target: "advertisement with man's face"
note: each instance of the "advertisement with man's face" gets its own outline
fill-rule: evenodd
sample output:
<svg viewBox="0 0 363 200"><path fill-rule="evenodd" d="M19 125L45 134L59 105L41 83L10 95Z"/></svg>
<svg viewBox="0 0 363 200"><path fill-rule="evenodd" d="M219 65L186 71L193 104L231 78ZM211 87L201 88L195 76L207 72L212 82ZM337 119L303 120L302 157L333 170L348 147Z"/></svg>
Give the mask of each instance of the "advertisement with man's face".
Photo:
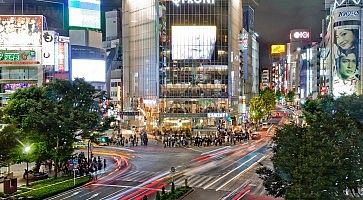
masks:
<svg viewBox="0 0 363 200"><path fill-rule="evenodd" d="M43 18L44 17L38 15L30 16L32 15L26 16L18 16L4 15L0 17L0 46L6 47L13 46L41 46L42 42Z"/></svg>
<svg viewBox="0 0 363 200"><path fill-rule="evenodd" d="M343 27L336 27L334 30L334 52L335 68L333 72L333 96L349 95L355 93L360 79L359 54L359 27L345 26Z"/></svg>

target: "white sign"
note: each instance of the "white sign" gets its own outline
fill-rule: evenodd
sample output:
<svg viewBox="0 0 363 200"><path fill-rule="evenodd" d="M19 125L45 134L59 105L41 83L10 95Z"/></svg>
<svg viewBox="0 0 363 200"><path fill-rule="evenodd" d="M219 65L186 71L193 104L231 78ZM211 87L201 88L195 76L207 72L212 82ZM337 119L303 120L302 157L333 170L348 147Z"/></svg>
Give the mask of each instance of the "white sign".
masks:
<svg viewBox="0 0 363 200"><path fill-rule="evenodd" d="M296 39L309 39L310 37L310 33L308 32L294 32L293 37Z"/></svg>
<svg viewBox="0 0 363 200"><path fill-rule="evenodd" d="M172 60L199 59L207 59L207 60L211 59L214 51L215 51L216 35L217 30L216 26L172 26Z"/></svg>
<svg viewBox="0 0 363 200"><path fill-rule="evenodd" d="M360 21L361 15L360 7L356 6L349 6L351 7L346 7L336 8L334 11L333 16L334 14L333 20L334 18L334 22L349 21L353 20L356 21Z"/></svg>
<svg viewBox="0 0 363 200"><path fill-rule="evenodd" d="M178 6L181 4L215 4L215 0L172 0L175 5Z"/></svg>
<svg viewBox="0 0 363 200"><path fill-rule="evenodd" d="M55 65L55 45L56 35L54 31L44 31L42 37L42 65Z"/></svg>
<svg viewBox="0 0 363 200"><path fill-rule="evenodd" d="M209 118L223 118L228 116L228 114L226 113L208 113L207 116Z"/></svg>

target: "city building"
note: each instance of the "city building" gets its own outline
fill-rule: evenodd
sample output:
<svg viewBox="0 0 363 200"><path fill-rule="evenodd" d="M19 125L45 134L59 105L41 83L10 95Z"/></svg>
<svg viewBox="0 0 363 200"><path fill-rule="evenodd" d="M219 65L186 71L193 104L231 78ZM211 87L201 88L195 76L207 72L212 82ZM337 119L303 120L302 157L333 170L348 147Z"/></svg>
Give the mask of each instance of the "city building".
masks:
<svg viewBox="0 0 363 200"><path fill-rule="evenodd" d="M121 102L122 96L121 97L123 88L122 81L123 76L122 73L123 72L122 67L122 47L120 42L121 38L121 14L120 10L112 10L114 11L109 11L105 13L106 22L105 41L103 42L103 46L107 53L106 72L106 88L110 98L110 102L117 107L118 111L123 111L122 100Z"/></svg>
<svg viewBox="0 0 363 200"><path fill-rule="evenodd" d="M68 18L66 17L68 14L68 1L60 0L11 0L5 1L0 2L0 11L1 15L43 15L47 21L44 21L44 30L50 30L55 31L59 33L59 35L68 36L68 31L67 33L68 25Z"/></svg>
<svg viewBox="0 0 363 200"><path fill-rule="evenodd" d="M301 105L299 104L304 103L307 98L316 98L319 94L319 90L321 78L320 59L320 45L317 43L312 41L311 37L311 33L309 29L295 29L290 31L290 42L286 45L287 49L286 54L286 59L280 71L281 78L280 79L280 85L286 95L288 91L293 91L296 95L296 105Z"/></svg>
<svg viewBox="0 0 363 200"><path fill-rule="evenodd" d="M254 26L254 9L250 5L246 4L243 7L243 29L242 33L240 37L240 51L241 69L240 74L242 85L240 95L243 98L240 102L241 106L240 107L241 110L239 111L243 116L248 116L248 105L251 98L259 94L259 44L257 40L258 35L255 31ZM237 121L240 123L243 121L245 122L247 119L246 117L241 121Z"/></svg>
<svg viewBox="0 0 363 200"><path fill-rule="evenodd" d="M346 94L362 94L363 92L362 66L362 45L360 41L362 37L362 12L363 2L359 0L325 0L326 18L323 20L324 24L322 36L323 36L323 41L320 50L320 55L321 71L323 75L323 84L320 89L322 93L328 89L329 93L337 97Z"/></svg>
<svg viewBox="0 0 363 200"><path fill-rule="evenodd" d="M82 2L78 0L65 1L57 0L46 1L40 0L30 0L26 1L14 0L1 2L0 10L1 32L0 44L1 66L0 96L2 105L6 104L7 99L12 92L19 88L29 87L34 85L39 86L56 78L63 79L85 78L91 82L99 89L106 90L104 74L105 76L105 65L102 61L98 62L97 59L104 58L104 53L102 47L101 20L100 5L100 0L84 6ZM75 56L72 60L72 50L78 51L89 51L89 53L82 54L75 52L76 55L83 55L80 57ZM96 52L100 53L93 57L87 57L87 55L92 55ZM72 64L77 64L73 68ZM92 48L98 48L98 51ZM70 47L74 44L74 48Z"/></svg>
<svg viewBox="0 0 363 200"><path fill-rule="evenodd" d="M270 53L272 62L271 75L271 84L270 86L272 90L276 92L278 91L284 93L286 93L286 77L287 67L286 63L287 57L285 45L281 44L273 44L275 45L271 45L271 51Z"/></svg>
<svg viewBox="0 0 363 200"><path fill-rule="evenodd" d="M97 89L99 90L106 91L106 52L103 48L102 42L101 19L101 0L97 0L90 2L75 0L70 0L68 4L68 12L69 22L69 35L72 52L71 77L73 81L76 78L83 78Z"/></svg>
<svg viewBox="0 0 363 200"><path fill-rule="evenodd" d="M6 104L11 93L15 92L16 89L34 86L39 86L43 84L42 48L43 25L44 19L42 15L30 15L26 16L2 15L0 18L0 65L0 85L1 93L0 91L1 104L2 106Z"/></svg>
<svg viewBox="0 0 363 200"><path fill-rule="evenodd" d="M163 131L178 130L185 133L207 135L205 134L217 134L217 127L220 120L226 120L236 123L237 119L241 114L238 108L241 90L239 48L239 34L242 30L242 5L240 0L233 0L175 1L126 0L122 7L122 28L124 99L125 109L138 110L144 115L141 120L147 118L146 126L156 128L159 123Z"/></svg>
<svg viewBox="0 0 363 200"><path fill-rule="evenodd" d="M262 69L261 81L261 85L260 90L264 90L266 88L270 88L270 70L268 69Z"/></svg>

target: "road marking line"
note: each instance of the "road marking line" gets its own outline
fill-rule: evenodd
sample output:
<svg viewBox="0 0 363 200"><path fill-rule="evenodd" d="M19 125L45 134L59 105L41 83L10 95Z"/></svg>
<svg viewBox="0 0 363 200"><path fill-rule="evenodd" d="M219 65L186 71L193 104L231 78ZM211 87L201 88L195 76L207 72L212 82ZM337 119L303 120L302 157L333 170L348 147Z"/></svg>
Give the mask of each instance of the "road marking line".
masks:
<svg viewBox="0 0 363 200"><path fill-rule="evenodd" d="M225 147L224 147L213 150L203 153L200 155L205 155L210 154L217 151L228 148L231 148L231 146L227 146Z"/></svg>
<svg viewBox="0 0 363 200"><path fill-rule="evenodd" d="M236 176L231 179L215 190L217 191L221 190L221 189L232 181L239 177L240 176L244 173L248 171L254 167L254 166L258 164L258 162L262 161L263 160L268 156L266 155L264 156L249 167L244 170L241 172Z"/></svg>
<svg viewBox="0 0 363 200"><path fill-rule="evenodd" d="M135 174L134 174L131 176L125 179L125 180L134 181L138 181L142 179L142 177L146 174L143 172L139 172Z"/></svg>
<svg viewBox="0 0 363 200"><path fill-rule="evenodd" d="M254 159L254 158L258 156L256 155L254 156L253 157L246 161L236 168L230 171L226 174L222 176L216 180L214 181L210 184L204 187L203 189L206 189L210 187L219 181L227 176L240 168L250 161Z"/></svg>
<svg viewBox="0 0 363 200"><path fill-rule="evenodd" d="M202 153L203 151L191 148L185 147L183 148L197 152Z"/></svg>
<svg viewBox="0 0 363 200"><path fill-rule="evenodd" d="M75 192L71 195L67 197L66 197L62 199L67 199L71 197L75 196L81 192L79 191L77 192Z"/></svg>
<svg viewBox="0 0 363 200"><path fill-rule="evenodd" d="M133 186L119 185L103 184L93 184L97 186L109 187L124 188L134 188L141 189L150 190L157 191L161 191L161 189L150 188L144 187Z"/></svg>
<svg viewBox="0 0 363 200"><path fill-rule="evenodd" d="M201 183L197 186L195 187L199 188L202 188L203 185L207 183L214 178L216 177L209 177L206 179Z"/></svg>
<svg viewBox="0 0 363 200"><path fill-rule="evenodd" d="M184 182L186 177L183 176L179 178L174 181L175 185L182 186L180 185L184 185Z"/></svg>
<svg viewBox="0 0 363 200"><path fill-rule="evenodd" d="M89 198L85 200L88 200L92 199L98 196L100 194L98 193L97 193L93 195Z"/></svg>
<svg viewBox="0 0 363 200"><path fill-rule="evenodd" d="M197 180L193 182L191 180L190 186L193 187L198 187L196 186L205 180L204 177L198 177L197 175L196 179L197 177Z"/></svg>
<svg viewBox="0 0 363 200"><path fill-rule="evenodd" d="M124 174L124 175L119 177L117 180L123 180L128 178L132 176L134 176L132 175L138 173L138 171L133 171L130 173Z"/></svg>

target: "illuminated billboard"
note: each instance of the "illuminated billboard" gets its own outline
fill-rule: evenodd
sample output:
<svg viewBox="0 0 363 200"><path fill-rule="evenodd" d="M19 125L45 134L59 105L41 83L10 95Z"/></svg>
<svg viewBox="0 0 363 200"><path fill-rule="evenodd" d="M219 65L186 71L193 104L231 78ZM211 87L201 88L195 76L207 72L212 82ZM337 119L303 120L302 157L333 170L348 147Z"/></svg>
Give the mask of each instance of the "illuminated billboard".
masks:
<svg viewBox="0 0 363 200"><path fill-rule="evenodd" d="M353 94L359 91L361 74L360 51L361 47L360 40L360 26L361 20L360 7L354 6L349 6L335 9L333 13L334 17L333 42L333 83L333 96L349 95Z"/></svg>
<svg viewBox="0 0 363 200"><path fill-rule="evenodd" d="M68 72L69 70L69 37L60 36L58 41L57 50L58 54L57 52L56 60L58 65L56 65L54 69L55 69L56 72Z"/></svg>
<svg viewBox="0 0 363 200"><path fill-rule="evenodd" d="M359 27L346 27L344 28L339 28L334 30L334 45L335 49L334 54L335 62L335 66L333 70L333 96L349 95L355 93L357 89L360 77L359 52Z"/></svg>
<svg viewBox="0 0 363 200"><path fill-rule="evenodd" d="M215 49L216 37L216 26L172 26L172 60L199 59L211 59L213 53Z"/></svg>
<svg viewBox="0 0 363 200"><path fill-rule="evenodd" d="M99 60L79 59L72 59L72 81L76 78L83 78L88 82L105 82L106 80L106 64L104 60Z"/></svg>
<svg viewBox="0 0 363 200"><path fill-rule="evenodd" d="M272 45L271 48L271 54L278 54L285 53L285 45Z"/></svg>
<svg viewBox="0 0 363 200"><path fill-rule="evenodd" d="M101 27L101 13L100 8L101 4L101 0L70 0L68 1L69 9L69 26L72 27L92 28L96 29L100 29Z"/></svg>
<svg viewBox="0 0 363 200"><path fill-rule="evenodd" d="M0 47L26 46L28 47L37 46L41 47L42 43L43 20L43 16L35 15L25 15L21 16L15 15L0 15Z"/></svg>
<svg viewBox="0 0 363 200"><path fill-rule="evenodd" d="M309 41L311 37L311 34L309 29L296 29L291 31L290 32L290 41L294 42L301 41Z"/></svg>
<svg viewBox="0 0 363 200"><path fill-rule="evenodd" d="M3 65L35 65L40 64L40 61L41 59L39 55L38 56L35 50L0 50L0 64Z"/></svg>

